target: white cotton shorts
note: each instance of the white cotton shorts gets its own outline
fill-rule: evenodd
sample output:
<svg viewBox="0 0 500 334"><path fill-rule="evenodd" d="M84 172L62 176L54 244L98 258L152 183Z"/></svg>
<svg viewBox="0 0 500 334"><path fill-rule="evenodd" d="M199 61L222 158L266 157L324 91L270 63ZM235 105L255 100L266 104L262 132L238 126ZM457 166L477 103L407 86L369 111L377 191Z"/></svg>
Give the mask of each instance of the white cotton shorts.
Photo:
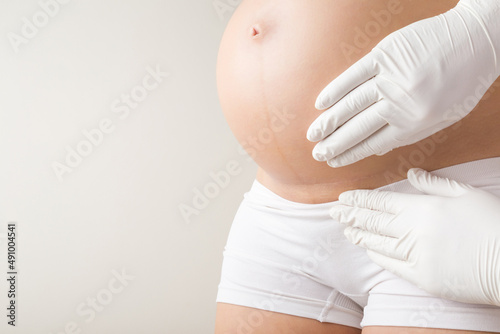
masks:
<svg viewBox="0 0 500 334"><path fill-rule="evenodd" d="M344 227L329 216L332 203L316 204L297 203L284 199L255 181L242 202L234 219L225 248L221 277L216 301L308 318L359 328L367 326L398 326L500 332L500 308L491 306L466 304L437 298L383 269L370 260L365 250L348 242L343 233ZM492 158L449 167L433 172L437 175L456 179L500 196L500 158ZM410 193L420 193L404 180L378 189ZM449 261L461 261L458 257Z"/></svg>

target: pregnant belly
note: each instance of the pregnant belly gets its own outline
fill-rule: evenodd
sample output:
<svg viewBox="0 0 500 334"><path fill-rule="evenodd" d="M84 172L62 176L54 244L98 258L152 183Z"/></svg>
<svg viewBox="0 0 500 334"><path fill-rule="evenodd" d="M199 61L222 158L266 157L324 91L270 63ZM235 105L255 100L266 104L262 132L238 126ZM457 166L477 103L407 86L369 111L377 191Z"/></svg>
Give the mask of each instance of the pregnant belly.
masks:
<svg viewBox="0 0 500 334"><path fill-rule="evenodd" d="M426 1L394 0L244 0L231 19L221 42L217 68L217 82L221 106L234 135L259 166L258 180L277 194L289 200L306 203L316 203L336 200L341 192L351 189L371 189L404 179L409 168L418 167L433 170L456 164L500 155L500 114L497 110L500 103L500 88L494 93L495 85L473 113L453 127L443 131L419 143L395 150L381 157L372 157L352 165L336 169L313 159L312 150L315 144L305 139L308 126L322 113L314 108L317 95L332 80L368 52L388 34L413 22L445 12L456 5L457 0Z"/></svg>

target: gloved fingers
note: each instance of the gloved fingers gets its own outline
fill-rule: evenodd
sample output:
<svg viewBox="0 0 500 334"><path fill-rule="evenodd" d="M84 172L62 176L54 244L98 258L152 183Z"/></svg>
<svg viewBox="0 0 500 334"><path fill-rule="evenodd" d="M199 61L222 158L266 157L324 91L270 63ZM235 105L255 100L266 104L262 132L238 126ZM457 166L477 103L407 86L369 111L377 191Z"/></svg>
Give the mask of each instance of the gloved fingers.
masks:
<svg viewBox="0 0 500 334"><path fill-rule="evenodd" d="M392 227L392 223L395 217L394 215L389 213L373 210L363 208L353 207L342 205L336 205L330 209L330 216L342 224L346 225L375 234L393 237L398 237L397 233Z"/></svg>
<svg viewBox="0 0 500 334"><path fill-rule="evenodd" d="M402 260L406 260L405 256L400 251L401 247L398 246L400 242L399 239L387 236L383 236L366 231L353 227L347 226L344 231L344 234L349 241L355 245L359 246L368 250L390 257L394 259Z"/></svg>
<svg viewBox="0 0 500 334"><path fill-rule="evenodd" d="M385 126L355 146L331 159L327 162L330 166L335 168L349 165L364 159L373 155L378 155L382 152L388 152L396 148L397 148L408 144L394 139L401 130L391 126Z"/></svg>
<svg viewBox="0 0 500 334"><path fill-rule="evenodd" d="M362 208L392 214L399 214L404 209L415 203L415 196L419 195L400 193L396 192L373 190L351 190L340 194L339 199L340 204L348 206Z"/></svg>
<svg viewBox="0 0 500 334"><path fill-rule="evenodd" d="M409 169L407 176L409 181L417 190L430 195L449 197L457 197L462 195L474 188L470 185L446 178L443 178L432 174L422 169L417 168Z"/></svg>
<svg viewBox="0 0 500 334"><path fill-rule="evenodd" d="M331 134L351 118L379 101L380 97L377 87L376 80L372 79L364 83L360 86L349 93L338 102L316 119L309 128L307 134L308 141L316 142L322 140Z"/></svg>
<svg viewBox="0 0 500 334"><path fill-rule="evenodd" d="M378 102L357 115L342 126L329 136L317 144L313 151L314 158L319 161L327 161L344 152L350 148L355 146L377 131L384 127L388 123L378 115L378 110L385 108L384 103L382 102Z"/></svg>
<svg viewBox="0 0 500 334"><path fill-rule="evenodd" d="M316 109L323 110L329 108L354 89L365 82L374 77L379 73L378 64L376 60L376 53L371 52L365 56L340 75L327 86L319 95L316 101Z"/></svg>

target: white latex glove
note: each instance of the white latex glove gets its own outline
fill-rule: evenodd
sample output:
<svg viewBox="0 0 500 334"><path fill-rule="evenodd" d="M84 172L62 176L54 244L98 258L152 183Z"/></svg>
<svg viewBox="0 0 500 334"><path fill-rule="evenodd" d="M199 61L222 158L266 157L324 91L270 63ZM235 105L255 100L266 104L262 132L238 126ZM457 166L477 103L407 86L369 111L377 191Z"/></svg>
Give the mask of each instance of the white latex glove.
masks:
<svg viewBox="0 0 500 334"><path fill-rule="evenodd" d="M358 190L342 193L339 199L341 204L332 208L330 212L333 218L347 225L345 235L352 243L368 249L368 255L374 262L432 294L448 299L471 303L500 305L500 198L489 193L455 181L438 177L419 169L413 169L408 172L408 179L413 186L427 195L420 195L378 191Z"/></svg>
<svg viewBox="0 0 500 334"><path fill-rule="evenodd" d="M329 166L338 167L350 164L375 154L382 155L398 147L410 145L452 125L467 115L477 104L500 74L500 0L461 0L455 8L444 14L417 22L391 34L379 43L373 50L327 86L320 94L316 102L316 108L322 110L332 106L313 122L307 133L307 138L314 142L320 141L312 153L317 161L328 161Z"/></svg>

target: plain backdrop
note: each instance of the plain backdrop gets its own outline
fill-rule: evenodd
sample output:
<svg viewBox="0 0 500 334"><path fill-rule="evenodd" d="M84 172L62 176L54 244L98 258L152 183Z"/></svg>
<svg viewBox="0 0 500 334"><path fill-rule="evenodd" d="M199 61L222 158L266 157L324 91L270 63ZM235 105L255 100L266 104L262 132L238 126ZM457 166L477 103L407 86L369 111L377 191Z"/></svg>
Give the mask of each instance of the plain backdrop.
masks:
<svg viewBox="0 0 500 334"><path fill-rule="evenodd" d="M238 145L226 123L219 105L215 81L215 67L219 43L228 20L240 1L228 0L71 0L14 1L0 0L0 158L0 277L7 277L7 223L17 223L16 258L16 328L7 324L9 286L6 278L0 281L0 333L35 334L77 333L108 334L148 333L199 334L213 333L217 291L224 247L233 217L245 191L249 190L257 167L238 151ZM233 173L228 179L224 171L229 166Z"/></svg>

